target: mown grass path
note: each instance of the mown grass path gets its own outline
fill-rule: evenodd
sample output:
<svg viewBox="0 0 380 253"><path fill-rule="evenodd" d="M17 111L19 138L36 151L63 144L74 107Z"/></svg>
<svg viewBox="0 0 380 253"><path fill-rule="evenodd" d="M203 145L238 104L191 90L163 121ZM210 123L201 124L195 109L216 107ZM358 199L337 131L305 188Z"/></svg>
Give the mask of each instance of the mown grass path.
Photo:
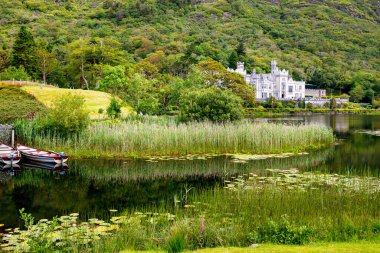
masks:
<svg viewBox="0 0 380 253"><path fill-rule="evenodd" d="M194 251L192 252L201 253L273 253L271 252L280 253L297 253L301 252L306 253L357 253L376 253L380 252L380 243L362 242L356 242L354 243L331 243L301 246L276 245L266 244L260 245L255 248L225 248L205 249ZM131 253L136 251L125 250L120 253ZM166 252L164 251L144 251L151 253ZM143 253L142 251L138 251L139 253ZM184 252L190 252L189 250Z"/></svg>

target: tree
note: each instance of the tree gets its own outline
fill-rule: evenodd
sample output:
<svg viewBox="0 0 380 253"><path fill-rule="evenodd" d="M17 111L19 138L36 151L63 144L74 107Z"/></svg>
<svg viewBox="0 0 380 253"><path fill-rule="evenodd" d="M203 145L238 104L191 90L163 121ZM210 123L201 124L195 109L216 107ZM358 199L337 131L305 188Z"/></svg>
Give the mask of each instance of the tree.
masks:
<svg viewBox="0 0 380 253"><path fill-rule="evenodd" d="M2 71L9 66L10 58L10 54L9 50L8 50L1 48L0 49L0 72Z"/></svg>
<svg viewBox="0 0 380 253"><path fill-rule="evenodd" d="M121 113L121 105L118 100L114 97L113 97L110 102L109 106L108 106L106 111L108 116L111 118L115 119L120 117Z"/></svg>
<svg viewBox="0 0 380 253"><path fill-rule="evenodd" d="M246 55L244 42L241 40L240 40L236 50L237 55L240 57L245 57Z"/></svg>
<svg viewBox="0 0 380 253"><path fill-rule="evenodd" d="M99 88L100 90L112 92L114 94L118 93L118 91L123 89L126 85L128 81L125 75L125 68L122 66L116 66L104 65L103 70L103 75L104 77L100 80L99 84L100 84Z"/></svg>
<svg viewBox="0 0 380 253"><path fill-rule="evenodd" d="M48 45L46 44L47 43L41 42L37 48L36 50L37 62L40 70L42 74L43 83L46 84L46 81L47 77L59 64L58 60L57 60L55 55L52 51L48 49Z"/></svg>
<svg viewBox="0 0 380 253"><path fill-rule="evenodd" d="M15 42L13 46L13 49L11 57L12 59L12 65L16 67L23 66L28 74L33 77L37 77L38 72L36 50L36 45L32 34L26 26L21 26Z"/></svg>
<svg viewBox="0 0 380 253"><path fill-rule="evenodd" d="M363 98L365 94L365 92L362 86L361 85L357 85L355 88L350 91L350 97L351 101L356 102L360 102Z"/></svg>
<svg viewBox="0 0 380 253"><path fill-rule="evenodd" d="M232 69L236 69L237 68L238 56L235 50L233 50L230 55L228 59L228 67Z"/></svg>
<svg viewBox="0 0 380 253"><path fill-rule="evenodd" d="M208 87L210 88L194 90L189 92L185 91L180 99L180 114L179 116L181 121L200 121L209 120L215 122L225 122L238 120L242 118L243 114L242 100L230 91L221 89L217 87Z"/></svg>
<svg viewBox="0 0 380 253"><path fill-rule="evenodd" d="M17 68L18 67L11 66L7 68L2 72L0 74L0 80L30 80L30 76L26 72L23 66L22 65Z"/></svg>
<svg viewBox="0 0 380 253"><path fill-rule="evenodd" d="M330 101L329 105L330 109L334 110L335 109L337 108L337 103L335 98L332 98Z"/></svg>
<svg viewBox="0 0 380 253"><path fill-rule="evenodd" d="M226 89L229 89L244 100L244 105L248 107L249 106L254 106L255 100L255 92L254 87L246 83L243 76L237 73L231 72L224 68L224 66L220 63L211 59L208 60L198 63L197 67L204 76L207 84L219 87Z"/></svg>

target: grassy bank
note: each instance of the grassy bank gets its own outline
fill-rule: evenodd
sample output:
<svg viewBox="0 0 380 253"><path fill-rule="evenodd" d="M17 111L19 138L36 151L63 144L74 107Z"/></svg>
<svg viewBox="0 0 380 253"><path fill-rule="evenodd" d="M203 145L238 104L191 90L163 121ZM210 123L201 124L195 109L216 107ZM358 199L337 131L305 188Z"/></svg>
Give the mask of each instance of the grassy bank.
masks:
<svg viewBox="0 0 380 253"><path fill-rule="evenodd" d="M324 114L351 114L374 115L380 115L380 109L368 109L362 108L350 109L346 109L338 108L340 109L317 108L310 109L302 108L247 108L245 111L245 117L271 117L276 116L297 115L301 115Z"/></svg>
<svg viewBox="0 0 380 253"><path fill-rule="evenodd" d="M367 242L363 241L364 242L338 243L334 243L316 244L304 246L291 246L264 244L259 246L255 248L223 248L205 249L193 251L186 251L184 252L205 253L274 253L272 252L281 253L327 253L325 252L334 253L380 253L380 242L375 243ZM141 251L125 250L120 253L158 253L163 253L167 251Z"/></svg>
<svg viewBox="0 0 380 253"><path fill-rule="evenodd" d="M33 96L26 92L19 89L19 87L6 85L0 83L0 123L11 123L20 118L25 118L33 116L36 113L47 108Z"/></svg>
<svg viewBox="0 0 380 253"><path fill-rule="evenodd" d="M192 123L186 124L164 124L160 125L127 123L121 124L94 124L79 135L68 138L62 138L55 134L42 134L35 131L32 122L23 122L17 124L18 139L26 144L46 149L62 150L74 156L87 157L100 157L104 156L125 157L168 156L182 156L192 154L234 154L238 153L249 154L265 154L291 152L299 152L332 144L334 140L332 130L323 126L297 126L274 124L254 124L242 122L233 124Z"/></svg>

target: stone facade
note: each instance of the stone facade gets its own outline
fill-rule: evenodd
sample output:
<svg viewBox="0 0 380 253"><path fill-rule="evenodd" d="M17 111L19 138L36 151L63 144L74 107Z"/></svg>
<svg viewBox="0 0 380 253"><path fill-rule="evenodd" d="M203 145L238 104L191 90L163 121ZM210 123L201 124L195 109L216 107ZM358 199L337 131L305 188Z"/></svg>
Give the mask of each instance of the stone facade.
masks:
<svg viewBox="0 0 380 253"><path fill-rule="evenodd" d="M326 90L324 89L306 89L305 92L305 96L309 97L313 97L318 98L325 97L326 95Z"/></svg>
<svg viewBox="0 0 380 253"><path fill-rule="evenodd" d="M271 63L271 73L265 74L258 74L255 69L250 75L244 68L244 62L237 62L237 70L227 69L230 71L238 73L244 76L247 83L252 84L256 91L256 98L260 100L261 99L267 99L272 96L277 99L295 100L305 98L305 85L306 85L304 81L294 81L287 70L281 70L277 68L277 64L274 60Z"/></svg>

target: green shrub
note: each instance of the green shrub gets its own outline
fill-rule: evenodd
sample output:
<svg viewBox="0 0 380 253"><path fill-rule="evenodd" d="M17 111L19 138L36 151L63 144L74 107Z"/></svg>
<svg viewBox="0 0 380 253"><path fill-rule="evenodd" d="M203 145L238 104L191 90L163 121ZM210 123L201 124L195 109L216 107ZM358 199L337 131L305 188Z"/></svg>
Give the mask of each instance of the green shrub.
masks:
<svg viewBox="0 0 380 253"><path fill-rule="evenodd" d="M374 109L379 109L380 107L380 100L375 100L375 98L372 102L372 105Z"/></svg>
<svg viewBox="0 0 380 253"><path fill-rule="evenodd" d="M216 87L210 87L210 88L195 90L181 95L180 100L180 113L179 117L181 121L202 121L209 120L213 122L220 122L235 121L242 118L243 114L242 100L230 91L221 89Z"/></svg>
<svg viewBox="0 0 380 253"><path fill-rule="evenodd" d="M0 80L30 80L31 78L28 74L23 66L19 66L18 68L13 66L9 67L2 72L0 74Z"/></svg>
<svg viewBox="0 0 380 253"><path fill-rule="evenodd" d="M45 132L54 132L60 135L65 136L78 133L85 129L89 124L89 112L86 111L84 104L85 100L82 96L69 93L68 95L58 98L46 116L41 114L37 116L35 122L33 122L34 126L37 130L41 130Z"/></svg>
<svg viewBox="0 0 380 253"><path fill-rule="evenodd" d="M158 101L155 97L151 96L150 96L145 99L141 101L139 101L139 103L136 108L137 112L150 115L155 115L159 113L159 107L160 105Z"/></svg>
<svg viewBox="0 0 380 253"><path fill-rule="evenodd" d="M110 104L107 109L107 115L111 118L115 119L120 117L121 113L121 105L118 100L114 97L113 97L110 102Z"/></svg>
<svg viewBox="0 0 380 253"><path fill-rule="evenodd" d="M308 110L312 110L313 108L312 102L311 104L309 101L306 105L306 107Z"/></svg>
<svg viewBox="0 0 380 253"><path fill-rule="evenodd" d="M285 215L281 218L280 222L276 222L272 220L270 220L265 224L259 227L256 233L252 233L251 236L254 235L252 239L256 239L255 242L263 243L264 242L269 242L277 244L288 244L299 245L307 243L309 241L312 234L312 230L305 226L297 226L290 223L287 216Z"/></svg>

